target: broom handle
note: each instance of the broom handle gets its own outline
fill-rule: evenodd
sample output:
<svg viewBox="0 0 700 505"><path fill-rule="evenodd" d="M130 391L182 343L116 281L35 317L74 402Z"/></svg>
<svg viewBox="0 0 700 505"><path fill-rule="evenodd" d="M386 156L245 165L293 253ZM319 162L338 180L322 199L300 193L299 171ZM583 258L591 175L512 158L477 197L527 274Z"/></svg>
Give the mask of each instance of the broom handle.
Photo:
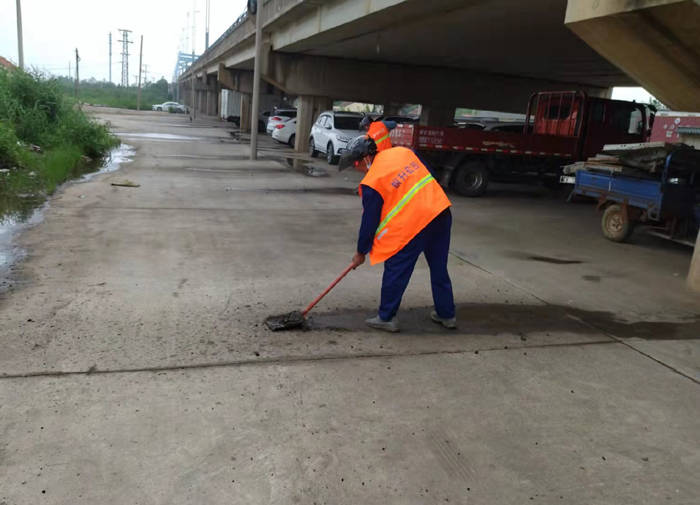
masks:
<svg viewBox="0 0 700 505"><path fill-rule="evenodd" d="M302 312L303 318L325 297L343 278L347 276L349 272L353 270L354 264L351 263L341 274L336 280L332 283Z"/></svg>

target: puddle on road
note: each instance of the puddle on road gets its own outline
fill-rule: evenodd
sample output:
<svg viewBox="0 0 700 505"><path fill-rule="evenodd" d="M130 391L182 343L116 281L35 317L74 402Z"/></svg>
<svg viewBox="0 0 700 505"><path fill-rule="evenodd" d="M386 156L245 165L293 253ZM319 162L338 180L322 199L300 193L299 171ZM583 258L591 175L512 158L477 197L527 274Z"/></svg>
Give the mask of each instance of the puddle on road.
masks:
<svg viewBox="0 0 700 505"><path fill-rule="evenodd" d="M180 135L163 133L138 133L118 132L117 135L121 137L138 138L148 139L163 140L180 140L184 141L195 140L205 140L201 137L196 137Z"/></svg>
<svg viewBox="0 0 700 505"><path fill-rule="evenodd" d="M313 166L313 161L303 159L286 157L286 158L275 156L268 156L266 157L291 168L296 172L311 177L329 177L328 173L324 168Z"/></svg>
<svg viewBox="0 0 700 505"><path fill-rule="evenodd" d="M249 159L249 156L240 155L218 156L211 156L193 155L181 154L167 155L159 154L154 156L158 158L186 158L197 159L220 160L234 160L232 161Z"/></svg>
<svg viewBox="0 0 700 505"><path fill-rule="evenodd" d="M226 187L226 191L254 192L263 193L275 193L279 194L283 193L290 194L307 194L330 195L356 196L354 188L332 187L310 188L281 188L277 189L273 188L250 188Z"/></svg>
<svg viewBox="0 0 700 505"><path fill-rule="evenodd" d="M0 293L9 285L9 281L4 277L11 264L24 256L24 252L13 245L12 239L19 232L42 221L44 211L48 206L46 194L20 194L18 195L0 195ZM111 151L109 158L79 165L71 175L71 179L65 184L86 182L91 180L98 175L115 171L124 163L131 162L135 152L131 146L124 144Z"/></svg>

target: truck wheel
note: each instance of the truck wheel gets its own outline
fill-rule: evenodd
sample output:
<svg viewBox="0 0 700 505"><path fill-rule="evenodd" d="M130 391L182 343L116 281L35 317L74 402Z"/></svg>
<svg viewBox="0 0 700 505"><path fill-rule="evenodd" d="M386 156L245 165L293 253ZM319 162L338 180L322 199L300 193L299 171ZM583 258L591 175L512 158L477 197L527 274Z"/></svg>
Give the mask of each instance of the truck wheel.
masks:
<svg viewBox="0 0 700 505"><path fill-rule="evenodd" d="M477 197L485 195L489 180L489 170L478 161L469 161L460 167L454 177L453 186L456 192L462 196L469 197Z"/></svg>
<svg viewBox="0 0 700 505"><path fill-rule="evenodd" d="M634 232L635 223L627 218L620 205L615 204L609 206L604 213L602 220L602 228L605 238L614 242L622 243L628 241Z"/></svg>

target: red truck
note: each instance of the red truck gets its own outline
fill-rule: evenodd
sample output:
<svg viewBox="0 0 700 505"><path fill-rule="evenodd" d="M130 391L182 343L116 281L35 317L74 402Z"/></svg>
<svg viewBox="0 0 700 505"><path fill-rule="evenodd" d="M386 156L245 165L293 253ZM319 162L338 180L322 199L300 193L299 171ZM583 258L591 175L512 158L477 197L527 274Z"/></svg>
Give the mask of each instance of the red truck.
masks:
<svg viewBox="0 0 700 505"><path fill-rule="evenodd" d="M458 194L471 197L484 195L490 181L512 182L536 178L553 187L558 185L562 166L596 156L608 144L640 143L649 141L656 111L653 107L638 103L589 97L581 91L545 92L533 94L528 103L525 122L521 133L412 125L408 124L399 125L391 134L393 145L413 148L438 172L440 183L445 187L452 187Z"/></svg>

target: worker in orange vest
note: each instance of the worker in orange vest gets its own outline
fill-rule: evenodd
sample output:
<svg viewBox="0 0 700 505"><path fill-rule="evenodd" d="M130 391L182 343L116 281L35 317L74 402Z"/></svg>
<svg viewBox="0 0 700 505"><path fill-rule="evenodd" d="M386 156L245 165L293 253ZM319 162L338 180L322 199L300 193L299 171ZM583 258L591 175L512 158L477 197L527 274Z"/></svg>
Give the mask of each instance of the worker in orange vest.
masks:
<svg viewBox="0 0 700 505"><path fill-rule="evenodd" d="M390 131L397 127L397 123L393 121L387 121L380 119L374 120L369 116L365 116L365 117L360 124L360 132L366 132L367 135L374 140L378 151L382 151L393 147L390 138Z"/></svg>
<svg viewBox="0 0 700 505"><path fill-rule="evenodd" d="M372 265L385 262L378 317L366 320L367 326L392 332L399 331L397 313L419 256L424 253L430 269L433 298L435 306L431 319L447 328L456 328L455 306L451 281L447 269L452 219L449 199L426 165L410 149L399 147L379 151L375 141L368 136L353 139L341 157L339 169L343 170L352 166L367 174L359 186L364 209L356 253L353 258L355 268L362 266L368 253Z"/></svg>

